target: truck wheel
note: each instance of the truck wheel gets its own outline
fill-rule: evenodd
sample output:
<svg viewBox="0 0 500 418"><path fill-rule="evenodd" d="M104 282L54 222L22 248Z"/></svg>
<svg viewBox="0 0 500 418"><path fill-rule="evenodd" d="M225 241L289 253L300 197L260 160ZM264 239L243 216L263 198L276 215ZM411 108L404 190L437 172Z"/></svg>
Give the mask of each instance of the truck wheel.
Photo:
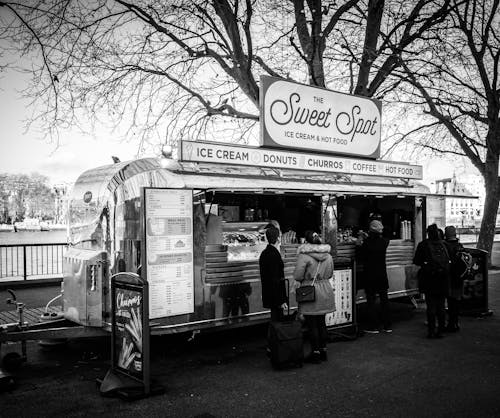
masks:
<svg viewBox="0 0 500 418"><path fill-rule="evenodd" d="M8 353L3 357L2 362L2 366L4 370L8 372L12 372L18 370L22 364L22 358L19 354L15 352L10 352L12 353Z"/></svg>

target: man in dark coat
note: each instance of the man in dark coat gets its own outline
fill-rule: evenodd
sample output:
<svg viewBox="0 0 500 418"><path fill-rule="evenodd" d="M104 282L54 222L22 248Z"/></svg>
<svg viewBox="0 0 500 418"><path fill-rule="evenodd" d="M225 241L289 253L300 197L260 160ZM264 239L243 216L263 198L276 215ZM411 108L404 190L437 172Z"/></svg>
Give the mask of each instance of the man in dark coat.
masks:
<svg viewBox="0 0 500 418"><path fill-rule="evenodd" d="M388 239L382 236L383 226L379 220L372 220L369 225L369 230L368 237L364 239L360 249L360 254L363 265L363 269L365 280L365 292L367 300L368 316L368 326L365 331L369 333L378 333L380 321L382 322L383 331L388 333L392 332L388 295L388 289L389 287L386 266L386 254L389 243ZM376 311L375 305L377 294L379 295L381 312L379 317Z"/></svg>
<svg viewBox="0 0 500 418"><path fill-rule="evenodd" d="M266 229L266 237L268 241L268 245L262 252L259 259L260 274L261 278L263 307L271 310L271 321L279 321L283 316L283 309L287 309L287 297L284 276L284 264L280 253L277 247L279 235L279 231L276 227L272 226Z"/></svg>

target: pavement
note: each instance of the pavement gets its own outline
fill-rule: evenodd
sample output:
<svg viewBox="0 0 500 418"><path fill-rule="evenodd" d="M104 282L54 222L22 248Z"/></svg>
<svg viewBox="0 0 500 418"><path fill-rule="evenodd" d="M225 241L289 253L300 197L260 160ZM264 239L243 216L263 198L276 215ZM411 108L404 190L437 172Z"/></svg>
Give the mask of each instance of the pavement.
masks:
<svg viewBox="0 0 500 418"><path fill-rule="evenodd" d="M0 394L0 415L22 417L138 416L185 417L487 417L500 417L500 271L491 270L489 276L489 307L494 313L489 317L461 317L461 331L439 340L426 339L425 307L423 303L414 308L407 300L391 301L394 325L393 334L364 335L352 340L334 337L328 346L329 360L319 365L305 364L303 368L273 371L265 354L265 326L260 325L227 331L219 331L198 335L191 341L186 334L152 338L152 377L166 388L164 394L131 402L100 396L96 383L96 378L103 378L109 367L109 337L73 340L58 348L47 349L36 342L28 342L28 360L16 374L17 386L14 390ZM2 345L2 354L12 351L20 352L20 344Z"/></svg>

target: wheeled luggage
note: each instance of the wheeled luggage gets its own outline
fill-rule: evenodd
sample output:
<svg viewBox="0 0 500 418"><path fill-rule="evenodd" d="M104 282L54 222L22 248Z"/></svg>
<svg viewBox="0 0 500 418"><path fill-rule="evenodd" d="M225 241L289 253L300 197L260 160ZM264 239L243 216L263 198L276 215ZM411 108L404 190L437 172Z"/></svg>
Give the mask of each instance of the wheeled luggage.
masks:
<svg viewBox="0 0 500 418"><path fill-rule="evenodd" d="M290 315L290 305L288 300L288 315L285 315L284 319L280 321L270 321L268 332L268 347L270 351L270 357L272 366L276 369L282 369L288 367L302 367L304 359L302 323L296 319L296 314ZM289 285L288 287L288 298L289 300Z"/></svg>

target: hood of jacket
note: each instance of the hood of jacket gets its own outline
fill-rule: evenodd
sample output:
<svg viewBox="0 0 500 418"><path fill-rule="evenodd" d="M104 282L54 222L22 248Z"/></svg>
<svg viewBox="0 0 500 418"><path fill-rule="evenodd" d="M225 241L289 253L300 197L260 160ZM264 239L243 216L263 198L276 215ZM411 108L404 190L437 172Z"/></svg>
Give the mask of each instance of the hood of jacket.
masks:
<svg viewBox="0 0 500 418"><path fill-rule="evenodd" d="M323 261L329 257L331 248L329 244L314 244L306 243L299 246L297 252L299 254L306 254L318 261Z"/></svg>

